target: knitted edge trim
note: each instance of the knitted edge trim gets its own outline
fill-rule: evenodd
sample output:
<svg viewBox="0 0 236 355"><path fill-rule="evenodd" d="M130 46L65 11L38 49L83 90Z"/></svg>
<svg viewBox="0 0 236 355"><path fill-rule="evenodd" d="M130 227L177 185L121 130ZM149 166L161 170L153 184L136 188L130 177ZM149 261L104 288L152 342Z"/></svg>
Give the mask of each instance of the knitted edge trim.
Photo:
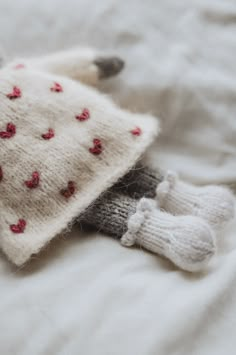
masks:
<svg viewBox="0 0 236 355"><path fill-rule="evenodd" d="M128 231L122 236L121 240L121 244L124 246L128 247L134 245L137 237L137 234L142 226L143 225L150 214L157 206L157 205L156 201L152 200L153 199L142 198L137 205L136 211L129 219L127 224L128 226Z"/></svg>
<svg viewBox="0 0 236 355"><path fill-rule="evenodd" d="M172 171L169 170L165 175L163 181L159 184L158 185L156 189L156 197L160 205L161 208L167 196L174 187L178 179L178 176L176 172Z"/></svg>

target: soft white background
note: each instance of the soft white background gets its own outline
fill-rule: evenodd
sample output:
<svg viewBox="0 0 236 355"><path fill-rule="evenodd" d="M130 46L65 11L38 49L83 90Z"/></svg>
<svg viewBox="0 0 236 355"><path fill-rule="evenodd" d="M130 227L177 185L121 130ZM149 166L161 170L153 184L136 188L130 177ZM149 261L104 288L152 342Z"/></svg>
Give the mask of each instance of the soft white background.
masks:
<svg viewBox="0 0 236 355"><path fill-rule="evenodd" d="M127 61L126 69L120 77L103 85L103 89L111 94L122 105L137 111L150 112L160 117L164 132L150 153L151 164L176 169L184 178L200 183L218 182L236 185L236 1L186 0L179 1L163 0L128 1L106 0L99 1L83 0L35 0L8 1L0 0L0 45L8 58L20 55L34 55L78 45L90 45L121 56ZM0 353L6 355L52 355L56 354L71 355L212 355L235 354L236 344L236 221L217 237L222 240L218 257L213 261L205 275L191 276L177 270L166 261L138 250L125 249L110 238L96 235L81 235L76 227L70 235L52 243L47 251L22 270L12 268L4 258L0 257L0 283L1 291L0 314Z"/></svg>

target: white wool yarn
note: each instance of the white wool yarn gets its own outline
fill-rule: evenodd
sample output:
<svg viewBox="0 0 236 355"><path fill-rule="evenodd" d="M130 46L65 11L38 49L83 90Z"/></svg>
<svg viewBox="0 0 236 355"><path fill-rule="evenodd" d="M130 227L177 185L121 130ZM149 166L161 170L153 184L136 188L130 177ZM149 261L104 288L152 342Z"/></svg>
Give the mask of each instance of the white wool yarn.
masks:
<svg viewBox="0 0 236 355"><path fill-rule="evenodd" d="M0 247L12 262L18 265L25 263L31 255L36 253L55 236L67 227L69 223L82 212L103 192L112 185L132 167L152 142L158 131L157 119L148 115L132 114L119 108L109 99L95 90L65 77L49 74L54 61L50 59L48 67L45 60L39 65L40 61L14 63L1 70L0 91L0 200ZM71 60L71 56L63 55L57 66L64 73L77 78L77 72L73 75L76 60ZM70 68L66 69L67 58L69 58Z"/></svg>
<svg viewBox="0 0 236 355"><path fill-rule="evenodd" d="M122 246L131 246L135 244L140 246L156 254L165 256L183 270L193 272L202 270L209 262L216 252L216 245L214 233L208 224L201 218L192 216L174 216L165 212L160 211L153 200L144 198L139 201L135 215L131 216L128 222L128 230L121 239Z"/></svg>
<svg viewBox="0 0 236 355"><path fill-rule="evenodd" d="M225 187L215 185L201 186L195 186L179 180L176 173L168 171L163 181L158 186L156 192L156 196L161 207L166 211L176 215L194 215L203 218L216 230L220 228L234 216L234 203L233 194Z"/></svg>

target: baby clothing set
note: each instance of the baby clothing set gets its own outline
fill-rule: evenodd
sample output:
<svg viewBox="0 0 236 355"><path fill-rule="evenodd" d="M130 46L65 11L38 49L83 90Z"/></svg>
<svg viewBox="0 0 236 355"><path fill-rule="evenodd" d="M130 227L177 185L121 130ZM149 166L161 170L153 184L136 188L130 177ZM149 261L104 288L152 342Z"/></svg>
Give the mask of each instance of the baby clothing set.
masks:
<svg viewBox="0 0 236 355"><path fill-rule="evenodd" d="M100 230L121 240L122 245L129 246L136 244L152 252L165 256L182 269L190 271L197 271L207 264L215 253L216 245L214 229L233 216L233 201L230 191L218 186L198 187L179 181L175 174L158 170L154 171L141 162L144 153L158 135L159 129L158 119L149 115L131 113L120 108L107 97L88 85L95 85L101 79L118 73L123 64L118 58L102 57L90 50L72 50L41 58L17 61L0 69L0 248L15 265L22 265L49 243L51 239L65 230L75 220L91 224Z"/></svg>

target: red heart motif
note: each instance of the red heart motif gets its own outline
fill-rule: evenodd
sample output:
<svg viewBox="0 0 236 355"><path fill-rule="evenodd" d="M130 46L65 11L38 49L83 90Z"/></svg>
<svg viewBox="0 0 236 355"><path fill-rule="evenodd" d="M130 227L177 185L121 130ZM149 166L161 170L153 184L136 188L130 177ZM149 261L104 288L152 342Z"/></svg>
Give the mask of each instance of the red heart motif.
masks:
<svg viewBox="0 0 236 355"><path fill-rule="evenodd" d="M18 233L16 234L22 233L24 232L26 225L26 221L23 219L19 219L17 224L14 224L10 225L10 228L13 233Z"/></svg>
<svg viewBox="0 0 236 355"><path fill-rule="evenodd" d="M20 87L19 89L17 86L14 86L13 89L13 91L5 96L9 97L8 98L12 100L13 99L20 98L22 94L21 93Z"/></svg>
<svg viewBox="0 0 236 355"><path fill-rule="evenodd" d="M53 92L63 92L63 88L62 87L59 83L55 82L54 85L49 89Z"/></svg>
<svg viewBox="0 0 236 355"><path fill-rule="evenodd" d="M76 116L76 119L80 121L84 121L90 118L90 113L88 109L86 108L84 108L81 114Z"/></svg>
<svg viewBox="0 0 236 355"><path fill-rule="evenodd" d="M73 181L69 181L67 187L67 188L61 190L60 193L63 196L67 199L71 197L75 192L75 185Z"/></svg>
<svg viewBox="0 0 236 355"><path fill-rule="evenodd" d="M3 172L1 166L0 169L0 182L3 178Z"/></svg>
<svg viewBox="0 0 236 355"><path fill-rule="evenodd" d="M93 155L97 155L101 154L103 149L102 144L100 139L95 138L93 141L94 146L90 148L89 149L90 153L95 154Z"/></svg>
<svg viewBox="0 0 236 355"><path fill-rule="evenodd" d="M138 127L134 128L131 132L132 134L136 136L140 136L142 133L142 131L140 127Z"/></svg>
<svg viewBox="0 0 236 355"><path fill-rule="evenodd" d="M0 131L0 138L7 139L8 139L14 136L16 132L16 126L14 124L10 123L8 123L6 127L6 131Z"/></svg>
<svg viewBox="0 0 236 355"><path fill-rule="evenodd" d="M25 185L29 188L32 189L38 187L40 179L39 175L40 174L36 171L32 173L32 178L29 180L25 181Z"/></svg>
<svg viewBox="0 0 236 355"><path fill-rule="evenodd" d="M55 134L53 129L49 128L47 133L41 135L43 139L48 140L54 137Z"/></svg>
<svg viewBox="0 0 236 355"><path fill-rule="evenodd" d="M15 64L14 69L21 69L25 68L25 65L21 63L20 63L16 65Z"/></svg>

